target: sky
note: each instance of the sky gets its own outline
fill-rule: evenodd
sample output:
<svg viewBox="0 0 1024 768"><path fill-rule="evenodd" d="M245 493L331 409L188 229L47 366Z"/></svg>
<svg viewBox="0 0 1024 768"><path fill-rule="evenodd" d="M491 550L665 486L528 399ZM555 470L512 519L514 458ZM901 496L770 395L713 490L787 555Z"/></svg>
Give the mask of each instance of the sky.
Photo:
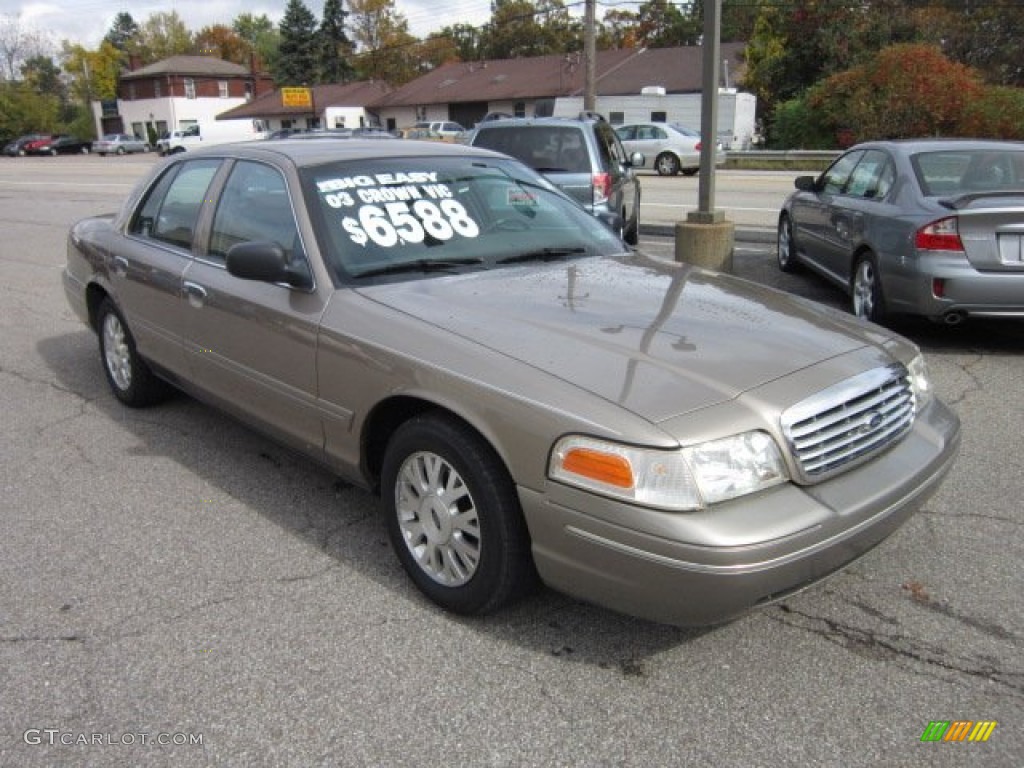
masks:
<svg viewBox="0 0 1024 768"><path fill-rule="evenodd" d="M175 11L193 32L216 23L229 24L240 13L265 14L276 23L280 22L288 0L173 0L162 2L147 0L124 0L122 5L110 0L0 0L0 17L17 17L20 26L49 36L58 50L61 41L67 39L95 49L110 28L117 13L127 11L139 25L154 13ZM490 0L396 0L396 8L408 20L410 32L415 36L420 37L449 25L460 23L481 25L490 19ZM318 22L322 18L323 0L305 0Z"/></svg>

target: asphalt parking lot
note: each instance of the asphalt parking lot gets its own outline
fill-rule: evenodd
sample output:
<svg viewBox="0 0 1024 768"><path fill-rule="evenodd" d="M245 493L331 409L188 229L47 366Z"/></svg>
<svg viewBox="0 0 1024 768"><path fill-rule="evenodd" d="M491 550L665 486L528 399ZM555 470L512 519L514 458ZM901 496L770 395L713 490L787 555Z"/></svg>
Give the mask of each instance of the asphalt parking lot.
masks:
<svg viewBox="0 0 1024 768"><path fill-rule="evenodd" d="M821 585L720 628L685 630L641 622L544 591L498 616L469 620L445 615L418 595L389 551L375 500L186 396L142 412L123 409L108 392L93 336L65 305L60 280L67 229L75 219L116 208L150 158L0 159L0 328L0 480L3 532L0 542L0 766L694 766L1020 766L1024 755L1024 483L1020 467L1024 323L976 322L952 329L909 321L898 327L924 348L937 392L963 421L963 452L943 487L903 528L869 555ZM779 274L766 238L743 237L736 246L735 273L838 307L844 296L809 276ZM933 721L996 722L986 742L921 742ZM671 241L647 235L641 245L663 255L671 253Z"/></svg>

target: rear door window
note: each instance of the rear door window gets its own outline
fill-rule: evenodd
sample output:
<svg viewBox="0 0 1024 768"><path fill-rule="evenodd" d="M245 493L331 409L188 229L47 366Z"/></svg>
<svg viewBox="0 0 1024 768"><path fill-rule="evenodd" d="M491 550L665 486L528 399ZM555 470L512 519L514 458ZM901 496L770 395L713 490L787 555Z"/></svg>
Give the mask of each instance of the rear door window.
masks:
<svg viewBox="0 0 1024 768"><path fill-rule="evenodd" d="M191 251L197 223L203 208L208 200L207 190L221 163L220 158L183 162L171 169L151 189L145 201L136 214L128 229L133 234L159 241Z"/></svg>

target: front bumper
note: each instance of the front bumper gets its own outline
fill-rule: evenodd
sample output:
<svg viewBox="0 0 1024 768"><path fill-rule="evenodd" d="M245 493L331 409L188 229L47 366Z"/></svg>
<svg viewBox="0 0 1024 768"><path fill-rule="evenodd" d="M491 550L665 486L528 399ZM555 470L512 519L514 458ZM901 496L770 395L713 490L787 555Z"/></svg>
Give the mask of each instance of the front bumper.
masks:
<svg viewBox="0 0 1024 768"><path fill-rule="evenodd" d="M951 468L960 444L959 421L941 402L933 401L917 418L914 429L898 443L869 462L819 485L804 487L788 484L695 513L664 513L632 507L550 482L544 494L520 488L519 494L533 540L534 559L542 579L554 589L621 612L659 622L684 626L710 625L730 620L757 606L783 598L843 568L887 538L931 495Z"/></svg>

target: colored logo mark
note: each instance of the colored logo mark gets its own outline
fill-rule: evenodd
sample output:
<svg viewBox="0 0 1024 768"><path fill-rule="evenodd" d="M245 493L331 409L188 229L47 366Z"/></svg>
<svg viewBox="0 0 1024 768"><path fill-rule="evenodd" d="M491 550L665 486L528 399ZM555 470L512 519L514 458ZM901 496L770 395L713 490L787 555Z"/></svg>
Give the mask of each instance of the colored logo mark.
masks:
<svg viewBox="0 0 1024 768"><path fill-rule="evenodd" d="M951 742L987 742L998 723L995 721L930 721L919 740L923 742L936 742L940 741Z"/></svg>

